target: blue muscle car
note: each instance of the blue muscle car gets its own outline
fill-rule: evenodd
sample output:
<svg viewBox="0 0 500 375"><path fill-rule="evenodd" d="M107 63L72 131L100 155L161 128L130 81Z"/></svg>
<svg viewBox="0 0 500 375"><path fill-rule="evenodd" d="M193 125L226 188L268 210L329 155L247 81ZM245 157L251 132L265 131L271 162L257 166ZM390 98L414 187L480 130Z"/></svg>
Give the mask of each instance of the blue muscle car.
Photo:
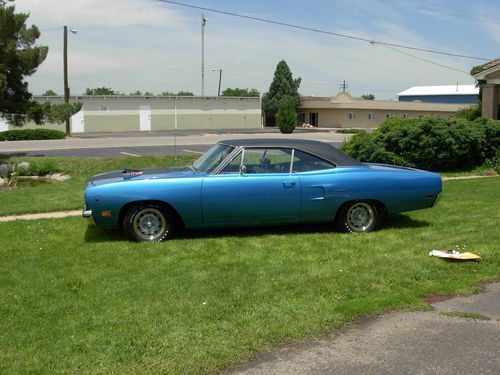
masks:
<svg viewBox="0 0 500 375"><path fill-rule="evenodd" d="M177 229L231 226L251 226L311 222L333 222L343 231L367 232L377 228L383 215L433 207L443 189L439 174L404 167L360 162L342 153L331 145L322 142L290 139L248 139L220 141L191 165L181 169L151 168L138 170L126 169L93 176L86 183L84 217L91 218L95 224L102 226L121 226L127 236L136 241L161 241L172 237Z"/></svg>

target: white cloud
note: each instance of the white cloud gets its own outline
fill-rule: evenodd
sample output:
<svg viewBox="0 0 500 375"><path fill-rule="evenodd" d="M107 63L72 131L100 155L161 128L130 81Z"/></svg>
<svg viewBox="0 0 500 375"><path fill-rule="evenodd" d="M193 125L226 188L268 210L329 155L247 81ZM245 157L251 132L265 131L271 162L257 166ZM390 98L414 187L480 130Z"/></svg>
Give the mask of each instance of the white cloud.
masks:
<svg viewBox="0 0 500 375"><path fill-rule="evenodd" d="M81 26L100 26L113 27L147 26L182 27L184 18L172 8L153 0L35 0L17 0L15 4L18 11L31 12L29 21L43 27L60 27L64 25Z"/></svg>

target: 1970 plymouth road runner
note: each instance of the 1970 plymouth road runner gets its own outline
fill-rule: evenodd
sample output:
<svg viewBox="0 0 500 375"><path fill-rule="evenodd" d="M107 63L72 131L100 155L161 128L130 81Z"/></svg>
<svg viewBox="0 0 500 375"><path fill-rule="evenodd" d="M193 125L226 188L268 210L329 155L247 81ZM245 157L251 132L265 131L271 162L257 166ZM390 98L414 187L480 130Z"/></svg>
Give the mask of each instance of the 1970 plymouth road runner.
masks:
<svg viewBox="0 0 500 375"><path fill-rule="evenodd" d="M442 190L441 178L438 174L420 170L389 165L362 163L342 153L330 144L314 141L286 139L248 139L220 141L191 165L184 168L123 169L90 177L86 183L84 216L101 226L121 226L127 236L136 241L160 241L170 238L178 228L199 228L235 226L256 226L291 223L320 222L333 222L342 230L354 232L367 232L376 228L383 214L391 214L432 207L436 202Z"/></svg>

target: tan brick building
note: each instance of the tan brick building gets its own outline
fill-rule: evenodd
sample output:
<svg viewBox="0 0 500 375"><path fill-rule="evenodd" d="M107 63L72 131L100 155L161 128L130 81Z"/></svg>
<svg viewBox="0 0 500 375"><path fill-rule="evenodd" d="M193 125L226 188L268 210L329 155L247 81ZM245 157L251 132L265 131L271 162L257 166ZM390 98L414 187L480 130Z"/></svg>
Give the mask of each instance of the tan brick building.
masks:
<svg viewBox="0 0 500 375"><path fill-rule="evenodd" d="M464 104L450 104L396 101L380 100L368 100L352 97L348 92L341 92L334 97L302 97L300 106L298 110L298 125L307 124L320 127L331 128L375 128L388 118L394 116L398 116L412 118L418 118L427 115L432 115L442 117L452 117L457 110L464 107Z"/></svg>

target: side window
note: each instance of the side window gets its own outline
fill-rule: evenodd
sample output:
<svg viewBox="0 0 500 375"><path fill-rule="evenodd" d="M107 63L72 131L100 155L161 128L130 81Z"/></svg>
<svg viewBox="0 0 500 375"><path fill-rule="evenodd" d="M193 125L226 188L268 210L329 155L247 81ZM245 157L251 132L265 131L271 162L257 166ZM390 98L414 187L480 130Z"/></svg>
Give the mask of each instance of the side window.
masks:
<svg viewBox="0 0 500 375"><path fill-rule="evenodd" d="M243 165L245 165L247 174L256 173L289 173L291 160L291 149L258 148L245 149L243 160Z"/></svg>
<svg viewBox="0 0 500 375"><path fill-rule="evenodd" d="M220 174L230 174L239 173L239 170L241 163L242 152L241 152L233 158L229 164L224 167Z"/></svg>
<svg viewBox="0 0 500 375"><path fill-rule="evenodd" d="M296 149L294 153L293 168L292 172L302 172L315 171L335 168L336 166L332 163L329 162L310 154L297 150Z"/></svg>

